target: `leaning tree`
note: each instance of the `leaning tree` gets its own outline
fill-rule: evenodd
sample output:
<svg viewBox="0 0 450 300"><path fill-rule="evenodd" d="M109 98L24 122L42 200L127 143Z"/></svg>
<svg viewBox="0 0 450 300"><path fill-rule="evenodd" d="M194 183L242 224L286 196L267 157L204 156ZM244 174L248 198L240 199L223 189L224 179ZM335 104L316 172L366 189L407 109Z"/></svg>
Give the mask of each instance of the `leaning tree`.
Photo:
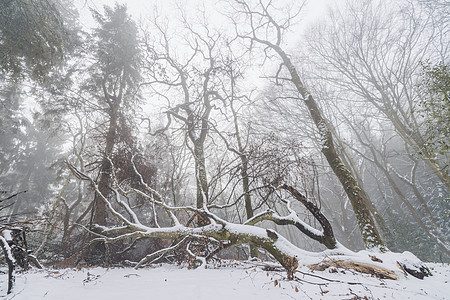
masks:
<svg viewBox="0 0 450 300"><path fill-rule="evenodd" d="M234 24L237 37L247 43L249 51L255 51L256 46L262 46L264 54L268 60L274 56L269 52L275 53L280 59L280 65L276 76L279 81L285 81L295 87L299 97L305 105L314 124L320 136L321 151L336 176L339 180L353 208L364 243L367 248L375 248L386 249L377 228L369 209L366 203L370 201L350 170L344 163L335 146L334 130L330 122L326 119L317 102L302 80L298 68L292 61L290 55L284 50L285 34L300 12L302 5L297 10L289 6L284 10L278 9L272 1L255 1L238 0L230 2L231 9L230 18ZM283 71L287 73L285 78Z"/></svg>

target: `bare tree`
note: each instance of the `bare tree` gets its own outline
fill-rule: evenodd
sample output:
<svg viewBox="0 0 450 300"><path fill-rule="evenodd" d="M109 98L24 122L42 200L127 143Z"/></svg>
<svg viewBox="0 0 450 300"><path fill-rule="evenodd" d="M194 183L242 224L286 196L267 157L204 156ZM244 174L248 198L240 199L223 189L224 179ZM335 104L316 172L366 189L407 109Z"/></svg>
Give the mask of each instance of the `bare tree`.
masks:
<svg viewBox="0 0 450 300"><path fill-rule="evenodd" d="M188 254L201 263L207 258L211 258L217 251L245 243L253 244L267 250L288 271L288 277L292 278L298 265L299 256L303 252L283 237L274 231L253 226L261 221L268 220L280 225L293 225L308 236L332 249L337 246L330 223L315 204L311 202L293 187L288 185L282 185L276 188L272 188L272 192L279 190L285 190L308 210L320 224L322 230L318 230L303 222L292 208L291 200L280 198L289 212L288 216L281 216L270 210L265 211L256 215L242 224L237 224L226 221L210 211L210 206L206 204L199 208L191 206L174 206L168 205L165 199L155 190L143 181L143 177L138 171L132 159L131 163L143 186L143 189L127 188L119 183L115 175L115 168L112 167L113 184L111 188L115 196L113 202L103 195L102 199L109 210L123 225L109 228L104 226L94 226L97 236L92 242L102 241L107 243L111 243L134 237L145 238L159 237L179 241L168 248L149 254L136 264L136 268L149 263L169 252L181 247L185 247ZM136 214L122 197L128 197L133 195L139 195L165 211L171 220L171 227L149 227L142 224ZM197 215L201 215L208 220L202 226L194 228L188 227L182 224L175 214L182 211ZM200 237L216 249L202 257L194 254L190 249L192 242L197 241ZM78 178L88 181L99 195L101 195L98 184L86 174L79 171L74 166L69 164L69 168Z"/></svg>
<svg viewBox="0 0 450 300"><path fill-rule="evenodd" d="M217 31L211 30L206 23L192 25L181 11L183 28L182 37L189 50L181 55L171 41L167 25L158 20L154 24L160 37L159 45L147 38L146 42L148 58L147 74L150 79L144 84L151 87L155 94L167 101L168 107L166 111L168 122L166 126L157 132L161 132L172 128L172 122L179 125L177 131L181 130L185 144L192 152L194 165L196 188L196 205L198 209L209 203L210 195L205 153L212 123L211 114L221 106L222 99L220 95L223 86L219 78L222 72L221 68L220 53L221 45L224 41L221 34ZM201 216L197 216L199 224L203 222Z"/></svg>
<svg viewBox="0 0 450 300"><path fill-rule="evenodd" d="M63 226L63 234L61 242L62 248L66 248L64 246L67 242L75 226L74 224L70 224L73 212L82 202L85 191L84 184L80 179L76 184L77 194L74 201L70 202L65 195L70 189L70 185L73 181L73 174L69 172L60 190L59 191L48 215L43 233L43 239L34 256L39 257L44 250L54 230L58 226L57 211L61 203L63 203L64 211L62 220ZM74 126L74 124L70 122L65 123L64 126L69 133L70 131L72 138L72 153L75 157L74 165L80 168L84 172L84 163L82 154L85 150L85 146L87 134L84 123L83 117L77 112L74 112L78 122L78 126ZM88 209L83 213L81 219L85 217L89 210L93 207L90 205Z"/></svg>
<svg viewBox="0 0 450 300"><path fill-rule="evenodd" d="M291 78L284 79L294 85L307 108L310 115L321 137L321 151L326 158L331 168L341 183L353 207L364 242L367 248L384 247L383 243L369 210L364 199L365 195L348 168L343 163L335 148L331 126L324 117L315 100L306 87L301 79L296 67L282 47L284 34L300 11L292 10L292 9L281 12L275 8L272 1L260 1L254 4L249 1L237 0L232 2L234 13L232 17L238 37L248 42L251 50L255 44L262 46L267 56L270 49L275 52L282 61L279 71L285 68ZM282 17L276 15L277 11Z"/></svg>
<svg viewBox="0 0 450 300"><path fill-rule="evenodd" d="M430 60L445 60L450 42L445 34L448 30L448 17L437 22L435 18L438 7L431 13L422 9L415 2L399 2L401 8L397 10L389 8L381 1L361 1L348 4L345 11L334 10L330 15L331 19L329 24L322 24L313 29L307 41L309 55L317 54L316 70L322 71L317 76L324 79L331 85L343 90L350 92L350 99L361 100L371 104L381 114L390 121L396 132L435 174L448 190L450 186L450 178L446 169L445 157L441 157L428 149L422 126L423 119L417 114L417 106L420 95L417 90L418 78L420 71L420 63Z"/></svg>
<svg viewBox="0 0 450 300"><path fill-rule="evenodd" d="M392 131L390 136L385 125L383 127L384 133L375 141L372 141L376 135L371 131L370 127L374 125L369 122L357 122L347 119L347 123L352 129L354 134L364 150L358 150L354 145L347 144L347 148L351 149L364 159L379 168L395 194L407 208L416 222L432 241L436 243L439 247L446 255L450 254L447 244L446 237L441 233L436 223L436 219L423 195L419 190L420 184L417 180L418 175L417 172L419 166L418 161L414 156L410 155L409 156L411 166L409 175L402 175L391 162L390 156L387 149L390 140L392 140ZM400 185L405 185L410 189L422 208L424 215L422 217L411 200L406 194L406 188ZM430 221L428 226L425 221L427 217ZM363 152L368 149L368 153ZM404 146L407 150L407 145Z"/></svg>
<svg viewBox="0 0 450 300"><path fill-rule="evenodd" d="M224 103L225 107L230 109L231 113L231 132L224 132L223 129L213 125L214 132L222 139L228 150L238 157L239 163L238 167L242 189L242 194L244 201L245 209L247 220L253 218L254 214L254 210L252 202L251 183L249 165L249 155L251 155L248 150L250 134L250 125L243 129L242 119L243 115L242 111L249 108L249 95L241 93L238 82L243 76L242 71L238 66L237 58L233 54L231 47L228 47L229 51L222 64L224 83L226 86L223 90L224 95L218 95ZM259 257L257 248L250 244L250 257Z"/></svg>

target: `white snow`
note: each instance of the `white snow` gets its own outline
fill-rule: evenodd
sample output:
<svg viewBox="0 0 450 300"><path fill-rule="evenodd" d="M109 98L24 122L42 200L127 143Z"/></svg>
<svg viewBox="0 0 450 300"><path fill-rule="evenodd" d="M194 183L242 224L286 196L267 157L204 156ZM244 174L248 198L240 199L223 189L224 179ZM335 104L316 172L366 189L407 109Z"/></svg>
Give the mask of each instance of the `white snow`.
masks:
<svg viewBox="0 0 450 300"><path fill-rule="evenodd" d="M12 239L11 230L5 229L7 230L3 230L2 232L3 236L4 237L6 241L12 241Z"/></svg>
<svg viewBox="0 0 450 300"><path fill-rule="evenodd" d="M427 264L432 270L433 276L422 280L409 276L401 275L399 280L382 280L347 270L340 270L336 273L331 273L327 270L311 272L306 266L301 266L297 275L299 281L286 281L286 272L276 271L264 271L260 262L229 262L224 265L202 267L192 270L171 265L160 265L156 267L136 270L129 268L98 268L90 269L34 270L16 275L16 285L12 294L5 299L23 300L28 299L50 299L65 300L94 299L99 300L108 299L163 299L167 300L176 299L234 299L256 300L289 299L351 299L356 296L374 299L448 299L450 269L449 265L439 264ZM5 295L6 283L6 275L0 276L1 292L0 297Z"/></svg>
<svg viewBox="0 0 450 300"><path fill-rule="evenodd" d="M10 262L15 263L15 260L11 252L11 249L7 241L7 239L0 235L0 242L2 245L1 247L4 249L6 249L6 254Z"/></svg>

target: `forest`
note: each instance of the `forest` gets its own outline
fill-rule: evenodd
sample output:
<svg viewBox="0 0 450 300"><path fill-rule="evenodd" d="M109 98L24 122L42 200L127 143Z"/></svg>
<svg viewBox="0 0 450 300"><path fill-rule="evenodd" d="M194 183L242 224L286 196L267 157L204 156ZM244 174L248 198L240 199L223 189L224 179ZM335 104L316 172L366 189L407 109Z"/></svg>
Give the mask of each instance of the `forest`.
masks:
<svg viewBox="0 0 450 300"><path fill-rule="evenodd" d="M200 269L220 270L224 265L267 276L271 286L287 286L300 299L379 299L388 291L372 291L366 286L386 284L369 282L356 293L345 272L371 280L408 280L406 289L413 288L414 280L433 280L434 285L450 276L450 180L449 176L450 114L450 3L446 0L361 0L337 1L316 11L311 1L275 0L157 1L29 0L0 0L0 245L3 251L0 270L1 293L27 300L26 287L36 274L66 274L64 270L84 270L82 286L100 282L99 270L122 268L137 277L158 267L186 272L179 280ZM445 299L445 293L433 296L418 291L413 299ZM311 284L305 276L313 276L327 283ZM349 285L335 289L327 284L338 281ZM307 283L320 290L315 297ZM275 290L269 290L266 297L273 299Z"/></svg>

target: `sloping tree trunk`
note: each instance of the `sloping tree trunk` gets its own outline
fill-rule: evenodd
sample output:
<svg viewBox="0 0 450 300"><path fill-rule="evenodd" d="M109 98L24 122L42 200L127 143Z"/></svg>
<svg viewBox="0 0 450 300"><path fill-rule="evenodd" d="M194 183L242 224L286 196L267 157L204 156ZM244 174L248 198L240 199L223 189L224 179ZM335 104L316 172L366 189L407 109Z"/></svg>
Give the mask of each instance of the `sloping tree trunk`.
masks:
<svg viewBox="0 0 450 300"><path fill-rule="evenodd" d="M366 204L376 223L376 224L381 231L385 238L390 234L389 230L383 217L378 210L363 187L363 182L362 177L358 168L355 163L354 159L352 157L348 152L343 142L340 138L336 132L334 128L330 128L333 132L334 137L335 137L339 155L341 155L343 162L346 166L351 172L353 174L358 185L362 188L361 191L363 194L363 198L366 202Z"/></svg>
<svg viewBox="0 0 450 300"><path fill-rule="evenodd" d="M289 81L291 81L302 98L317 129L320 135L321 141L321 151L325 157L334 173L341 183L352 205L362 237L364 243L367 248L379 248L384 251L385 247L371 214L366 204L365 195L350 171L343 163L340 157L336 151L330 126L322 114L315 100L303 83L296 68L285 51L280 46L282 39L282 31L286 29L284 26L277 23L269 11L271 4L263 5L261 2L258 8L251 8L246 1L235 1L239 7L238 13L243 14L249 23L250 31L243 34L238 33L239 37L262 45L267 48L275 51L281 59L284 67L286 67L290 75ZM276 43L270 42L266 32L263 38L258 37L262 28L266 28L269 31L274 30ZM257 24L266 24L264 25L255 25Z"/></svg>
<svg viewBox="0 0 450 300"><path fill-rule="evenodd" d="M416 82L420 64L429 60L448 58L448 40L443 37L448 35L448 21L439 20L445 13L433 14L439 11L436 1L430 1L432 9L420 9L417 1L406 1L392 9L386 1L361 0L348 2L342 9L336 9L331 15L329 24L315 30L309 38L308 52L316 55L324 74L315 76L324 77L326 82L330 82L341 91L347 91L358 101L365 101L373 107L391 123L399 137L412 148L417 158L421 159L449 191L450 187L450 179L448 171L448 161L444 156L440 156L428 145L422 122L423 117L418 106L421 96Z"/></svg>
<svg viewBox="0 0 450 300"><path fill-rule="evenodd" d="M292 64L290 60L284 52L279 52L291 75L294 84L304 99L305 106L306 105L322 139L322 147L321 151L324 155L333 171L341 183L352 205L364 243L367 248L384 248L384 244L378 231L369 209L365 203L369 202L364 199L364 195L366 195L358 184L350 171L343 163L336 151L330 129L324 119L312 95L305 89L295 68Z"/></svg>

